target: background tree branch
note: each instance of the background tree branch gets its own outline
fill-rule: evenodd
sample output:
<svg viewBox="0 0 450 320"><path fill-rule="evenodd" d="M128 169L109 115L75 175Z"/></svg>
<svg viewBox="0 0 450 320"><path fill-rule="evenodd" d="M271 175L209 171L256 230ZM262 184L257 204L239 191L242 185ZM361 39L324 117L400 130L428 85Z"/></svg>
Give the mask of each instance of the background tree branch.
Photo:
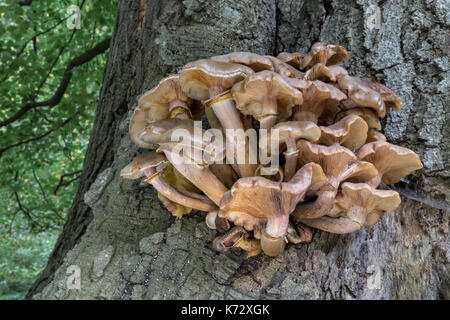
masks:
<svg viewBox="0 0 450 320"><path fill-rule="evenodd" d="M0 122L0 127L6 126L11 123L20 118L30 110L36 108L47 106L52 107L58 104L62 98L69 84L75 68L91 60L98 55L103 53L109 48L111 37L108 37L94 47L70 61L65 70L57 90L55 92L52 97L46 100L38 102L31 102L26 104L18 111L12 116Z"/></svg>

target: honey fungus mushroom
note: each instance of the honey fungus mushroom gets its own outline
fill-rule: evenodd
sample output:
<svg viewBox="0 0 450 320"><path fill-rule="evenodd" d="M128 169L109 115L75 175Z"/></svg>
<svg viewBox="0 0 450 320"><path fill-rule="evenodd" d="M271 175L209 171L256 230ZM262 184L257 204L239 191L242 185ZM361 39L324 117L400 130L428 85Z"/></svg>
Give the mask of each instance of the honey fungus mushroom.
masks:
<svg viewBox="0 0 450 320"><path fill-rule="evenodd" d="M277 58L283 62L288 64L296 68L300 68L300 64L304 56L304 54L296 52L292 53L286 52L282 52L278 54Z"/></svg>
<svg viewBox="0 0 450 320"><path fill-rule="evenodd" d="M307 191L311 189L317 189L325 183L326 179L321 168L317 164L311 163L301 168L289 182L275 182L262 177L241 178L234 185L224 196L220 204L220 210L225 212L242 213L247 216L251 216L267 222L261 234L261 246L263 251L270 256L276 256L283 252L286 243L285 238L287 232L289 221L289 216L299 202L302 201Z"/></svg>
<svg viewBox="0 0 450 320"><path fill-rule="evenodd" d="M307 219L317 218L326 215L332 208L340 183L345 181L360 182L365 182L374 178L378 173L377 169L371 163L362 161L357 161L356 155L348 149L337 144L329 146L325 146L313 144L305 140L298 140L297 147L300 151L298 159L298 165L300 166L310 162L316 163L320 165L327 178L327 184L316 193L317 199L311 202L305 202L298 205L292 215L298 218L309 218Z"/></svg>
<svg viewBox="0 0 450 320"><path fill-rule="evenodd" d="M213 241L213 247L216 251L226 253L232 248L239 248L247 252L247 258L257 255L261 252L261 245L259 241L249 236L243 227L235 226L225 234L222 236L216 237Z"/></svg>
<svg viewBox="0 0 450 320"><path fill-rule="evenodd" d="M168 199L183 206L203 211L208 211L212 210L217 206L206 197L199 194L189 192L185 190L179 190L171 185L160 176L169 163L164 155L151 151L134 158L132 162L123 169L120 174L122 178L131 179L136 179L144 176L146 177L145 181L153 185L154 188L161 194Z"/></svg>
<svg viewBox="0 0 450 320"><path fill-rule="evenodd" d="M243 79L247 76L253 73L253 70L243 65L231 63L202 59L188 64L184 66L180 73L180 81L182 89L191 97L198 100L205 100L209 99L205 104L207 108L211 108L224 129L240 130L244 131L244 127L231 95L225 91L233 86L233 84ZM238 161L239 174L244 177L254 175L255 166L245 161ZM227 133L227 139L232 143L237 155L241 145L239 139L235 136L229 136ZM251 159L256 159L256 155L252 153L254 148L246 148L249 154L245 157Z"/></svg>
<svg viewBox="0 0 450 320"><path fill-rule="evenodd" d="M300 139L304 139L315 143L321 137L321 130L317 125L309 121L288 121L286 122L281 122L276 124L269 133L261 137L260 136L259 147L262 152L266 154L270 154L269 150L272 150L272 143L276 143L272 140L272 136L278 129L278 146L274 149L282 150L286 146L285 156L286 160L284 171L284 177L286 182L292 178L296 171L298 152L296 141Z"/></svg>
<svg viewBox="0 0 450 320"><path fill-rule="evenodd" d="M392 184L396 183L413 172L422 168L423 166L418 156L411 150L382 141L367 143L358 151L358 159L370 162L377 168L378 173L368 184L373 187L377 187L382 182L386 184Z"/></svg>
<svg viewBox="0 0 450 320"><path fill-rule="evenodd" d="M337 198L335 202L340 211L343 215L336 217L331 217L325 216L315 219L296 219L299 221L311 227L333 233L343 234L353 232L358 230L367 224L367 220L368 214L374 212L378 213L384 211L391 213L400 205L401 201L397 192L390 190L377 190L365 183L351 183L345 182L342 186L341 194Z"/></svg>
<svg viewBox="0 0 450 320"><path fill-rule="evenodd" d="M273 71L274 69L272 62L268 57L249 52L232 52L232 53L216 56L211 57L211 60L229 63L233 63L240 64L244 65L250 68L256 72L264 70L269 70Z"/></svg>
<svg viewBox="0 0 450 320"><path fill-rule="evenodd" d="M325 65L335 65L349 58L348 53L344 47L340 46L332 45L328 45L322 42L318 42L313 45L308 53L302 60L300 64L300 69L305 69L310 68L314 65L318 63L322 63Z"/></svg>
<svg viewBox="0 0 450 320"><path fill-rule="evenodd" d="M231 91L233 97L236 102L236 107L245 115L250 115L260 122L260 129L266 129L270 128L275 124L278 119L289 119L292 107L302 103L302 93L298 90L292 87L283 77L276 73L269 71L262 71L249 76L244 80L235 84Z"/></svg>
<svg viewBox="0 0 450 320"><path fill-rule="evenodd" d="M329 146L335 143L338 143L343 146L353 151L357 150L366 142L368 134L368 126L366 122L361 117L354 115L348 115L340 120L334 124L329 126L320 126L321 132L320 138L318 144Z"/></svg>
<svg viewBox="0 0 450 320"><path fill-rule="evenodd" d="M309 81L301 79L285 79L289 84L303 93L303 102L298 104L293 110L293 118L298 121L311 121L315 123L318 123L320 117L325 113L332 114L327 116L334 118L335 114L341 110L337 106L340 102L347 98L345 94L336 88L320 81Z"/></svg>
<svg viewBox="0 0 450 320"><path fill-rule="evenodd" d="M180 119L176 118L168 119L161 120L149 123L143 118L144 114L140 112L139 117L134 118L134 121L130 122L129 130L129 134L133 142L137 145L142 148L149 149L155 149L158 143L161 136L167 131L175 127L183 125L193 125L193 121L188 119ZM140 120L144 120L146 124L144 128L140 124Z"/></svg>

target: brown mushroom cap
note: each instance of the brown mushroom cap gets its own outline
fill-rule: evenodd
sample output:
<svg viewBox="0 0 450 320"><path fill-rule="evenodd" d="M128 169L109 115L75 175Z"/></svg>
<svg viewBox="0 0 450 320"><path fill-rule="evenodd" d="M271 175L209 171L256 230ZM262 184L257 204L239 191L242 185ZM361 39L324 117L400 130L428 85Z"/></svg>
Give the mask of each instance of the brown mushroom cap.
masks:
<svg viewBox="0 0 450 320"><path fill-rule="evenodd" d="M303 78L304 74L304 73L298 70L292 66L284 62L279 59L272 56L264 56L271 60L273 67L275 72L285 77L294 78Z"/></svg>
<svg viewBox="0 0 450 320"><path fill-rule="evenodd" d="M410 174L414 171L422 168L423 166L418 156L412 150L381 141L376 142L372 142L365 145L358 151L358 159L370 162L377 168L382 178L383 183L388 184L392 184L398 182L403 178Z"/></svg>
<svg viewBox="0 0 450 320"><path fill-rule="evenodd" d="M202 59L189 63L184 66L180 72L180 84L183 91L191 98L197 100L205 100L211 98L210 90L215 91L217 87L219 92L231 88L235 83L243 79L247 76L253 73L252 69L243 65L231 63L210 60L208 59Z"/></svg>
<svg viewBox="0 0 450 320"><path fill-rule="evenodd" d="M161 120L169 118L171 111L175 111L176 107L186 108L186 112L190 114L189 108L193 101L182 91L179 82L179 75L174 76L170 76L161 80L157 86L143 94L138 101L138 105L140 109L147 113L147 120L150 122Z"/></svg>
<svg viewBox="0 0 450 320"><path fill-rule="evenodd" d="M363 81L356 77L352 77L347 75L345 76L338 77L338 85L341 90L345 90L349 98L340 105L345 109L350 109L359 106L371 108L377 111L378 115L382 118L384 118L386 114L386 107L381 95L376 91L370 87Z"/></svg>
<svg viewBox="0 0 450 320"><path fill-rule="evenodd" d="M360 117L364 119L364 120L367 124L369 128L374 128L378 130L382 129L377 113L373 110L368 108L351 108L353 109L344 110L338 113L335 117L335 122L336 122L349 115L355 115Z"/></svg>
<svg viewBox="0 0 450 320"><path fill-rule="evenodd" d="M386 142L387 140L385 136L381 132L377 131L374 129L369 129L368 133L368 137L367 138L366 143L376 142L377 141L381 141Z"/></svg>
<svg viewBox="0 0 450 320"><path fill-rule="evenodd" d="M248 52L232 52L232 53L216 56L211 57L211 60L223 62L232 63L242 64L249 67L256 72L264 70L269 70L273 71L274 70L272 62L269 58L254 53Z"/></svg>
<svg viewBox="0 0 450 320"><path fill-rule="evenodd" d="M278 141L279 145L278 149L280 153L283 146L291 138L294 142L300 139L304 139L312 142L316 142L320 138L321 132L320 128L314 123L309 121L288 121L278 123L274 126L273 126L271 130L278 130ZM265 137L260 137L259 146L260 150L269 154L271 150L272 133L276 131L271 131Z"/></svg>
<svg viewBox="0 0 450 320"><path fill-rule="evenodd" d="M291 114L291 108L297 104L301 104L302 100L302 93L298 90L289 85L283 77L276 73L269 71L262 71L249 76L244 80L234 85L231 91L237 107L243 114L250 115L259 120L267 116L279 115L281 119L287 119Z"/></svg>
<svg viewBox="0 0 450 320"><path fill-rule="evenodd" d="M234 216L232 221L236 221L240 215L245 222L241 222L242 225L247 224L247 228L252 229L260 220L267 221L272 217L275 219L283 216L287 218L298 202L302 200L307 190L311 188L318 189L325 183L326 179L320 167L316 164L311 163L305 166L297 172L295 176L288 182L276 182L260 177L240 178L233 186L230 191L224 195L220 204L221 212L227 216ZM271 237L279 237L285 235L288 219L281 219L287 224L270 226L277 230L265 230Z"/></svg>
<svg viewBox="0 0 450 320"><path fill-rule="evenodd" d="M176 118L168 119L161 120L150 123L146 122L144 127L141 116L132 118L130 123L129 130L129 134L132 141L137 145L142 148L154 149L159 141L162 135L169 130L174 128L178 126L193 126L193 121L189 119L180 119Z"/></svg>
<svg viewBox="0 0 450 320"><path fill-rule="evenodd" d="M315 228L329 232L342 234L356 231L365 225L370 225L377 222L382 211L392 212L399 206L401 201L397 192L390 190L378 190L364 183L347 183L343 183L341 194L336 198L334 211L338 211L345 212L345 215L335 218L325 216L315 219L298 219L298 221Z"/></svg>
<svg viewBox="0 0 450 320"><path fill-rule="evenodd" d="M394 91L388 87L380 83L374 82L369 81L364 79L360 79L363 83L379 93L381 96L387 108L392 108L396 111L400 110L402 106L402 102L400 98L396 95Z"/></svg>
<svg viewBox="0 0 450 320"><path fill-rule="evenodd" d="M348 53L344 47L340 46L332 45L328 45L321 42L316 42L312 47L310 51L302 60L300 64L300 69L310 68L314 65L318 63L322 63L326 65L335 65L342 61L347 60L349 57Z"/></svg>
<svg viewBox="0 0 450 320"><path fill-rule="evenodd" d="M340 102L348 97L338 89L321 81L311 81L300 79L285 79L291 86L300 90L303 94L303 102L294 108L294 119L300 121L312 121L317 123L319 118L325 113L333 112L332 118L339 109L332 108Z"/></svg>
<svg viewBox="0 0 450 320"><path fill-rule="evenodd" d="M220 209L225 212L241 212L266 221L270 215L276 215L284 213L289 213L294 209L296 205L303 197L306 191L310 188L313 181L318 185L325 182L325 177L318 166L315 164L309 164L298 171L291 181L287 182L275 182L262 177L254 177L242 178L237 181L230 190L230 195L224 196L220 204ZM313 176L319 172L319 176Z"/></svg>
<svg viewBox="0 0 450 320"><path fill-rule="evenodd" d="M121 170L120 174L121 178L130 179L137 179L144 176L147 169L152 168L156 168L156 172L161 172L170 164L164 155L153 151L151 151L137 156L125 167Z"/></svg>
<svg viewBox="0 0 450 320"><path fill-rule="evenodd" d="M361 117L354 115L348 115L332 125L327 127L321 126L321 134L320 138L318 142L320 144L329 146L335 143L338 143L353 151L359 149L365 142L367 138L368 129L368 125Z"/></svg>
<svg viewBox="0 0 450 320"><path fill-rule="evenodd" d="M299 140L297 143L297 147L300 151L298 159L298 165L302 166L307 163L312 162L319 164L328 178L336 179L346 167L351 160L356 160L355 154L348 149L337 144L334 144L330 146L324 146L311 143L305 140Z"/></svg>
<svg viewBox="0 0 450 320"><path fill-rule="evenodd" d="M286 52L282 52L278 54L277 59L281 60L281 61L290 65L296 68L299 68L301 60L303 59L304 55L304 54L296 52L292 53Z"/></svg>
<svg viewBox="0 0 450 320"><path fill-rule="evenodd" d="M331 82L335 83L339 77L343 76L348 75L348 72L342 67L336 65L330 66L326 66L322 63L317 63L311 68L307 71L304 77L305 80L319 80L325 82Z"/></svg>
<svg viewBox="0 0 450 320"><path fill-rule="evenodd" d="M367 214L377 210L385 211L391 213L400 205L401 201L399 194L397 192L390 190L378 190L365 183L353 183L347 182L342 184L340 194L335 201L336 206L344 212L347 212L348 217L363 226L366 222ZM359 206L358 211L363 208L365 212L362 217L353 217L349 215L350 209L354 208Z"/></svg>

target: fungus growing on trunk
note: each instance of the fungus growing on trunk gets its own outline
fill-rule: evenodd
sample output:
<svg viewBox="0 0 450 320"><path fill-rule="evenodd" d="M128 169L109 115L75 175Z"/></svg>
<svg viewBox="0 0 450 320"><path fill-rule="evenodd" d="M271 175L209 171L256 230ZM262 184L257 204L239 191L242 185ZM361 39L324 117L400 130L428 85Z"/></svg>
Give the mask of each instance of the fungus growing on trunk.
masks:
<svg viewBox="0 0 450 320"><path fill-rule="evenodd" d="M230 63L235 63L244 65L250 68L256 72L264 70L269 70L273 71L274 69L271 59L265 56L261 56L257 54L249 52L235 52L227 54L216 56L211 57L211 60Z"/></svg>
<svg viewBox="0 0 450 320"><path fill-rule="evenodd" d="M186 207L204 211L208 211L213 210L216 206L207 197L184 190L179 190L171 185L160 176L169 163L163 155L152 151L135 157L132 162L121 171L121 177L128 179L136 179L146 175L145 182L152 184L155 189L166 198L174 202Z"/></svg>
<svg viewBox="0 0 450 320"><path fill-rule="evenodd" d="M244 127L241 120L232 98L227 90L232 87L235 83L243 79L247 76L253 73L253 70L243 65L231 63L203 59L188 64L184 66L180 73L180 81L182 89L193 99L202 100L210 99L205 104L207 108L211 108L224 129L240 130L244 131ZM255 170L255 166L246 162L238 161L239 172L241 176L252 176ZM225 135L236 151L235 155L241 147L240 143L236 136ZM256 159L253 153L253 148L249 147L248 150L250 159Z"/></svg>
<svg viewBox="0 0 450 320"><path fill-rule="evenodd" d="M376 176L378 172L374 166L368 162L356 161L356 155L348 149L337 144L330 146L325 146L312 144L304 140L299 140L297 146L300 151L298 161L299 167L310 162L319 164L326 176L328 183L316 193L317 199L312 202L306 202L298 205L293 214L295 217L312 219L320 217L327 214L332 208L338 189L340 183L351 179L352 182L363 182L368 181Z"/></svg>
<svg viewBox="0 0 450 320"><path fill-rule="evenodd" d="M415 171L421 169L423 166L418 156L412 151L406 148L394 145L387 142L378 141L366 144L358 151L358 159L372 163L377 168L378 173L368 184L375 188L382 182L386 184L393 184L398 182L403 178Z"/></svg>
<svg viewBox="0 0 450 320"><path fill-rule="evenodd" d="M300 68L300 64L304 56L304 54L296 52L292 53L286 52L282 52L278 54L277 58L283 62L288 64L296 68Z"/></svg>
<svg viewBox="0 0 450 320"><path fill-rule="evenodd" d="M321 63L325 65L335 65L349 58L348 53L344 47L340 46L332 45L328 45L322 42L316 42L311 48L309 52L302 60L300 64L300 69L310 68L317 63Z"/></svg>
<svg viewBox="0 0 450 320"><path fill-rule="evenodd" d="M236 105L239 111L246 115L250 115L260 122L260 129L268 129L272 127L278 119L288 119L291 115L291 110L293 106L302 103L302 93L298 90L292 87L283 77L276 73L269 71L262 71L249 76L244 80L235 84L231 91L233 97L236 102Z"/></svg>
<svg viewBox="0 0 450 320"><path fill-rule="evenodd" d="M326 216L315 219L299 219L297 220L311 227L333 233L337 233L341 234L353 232L358 230L367 224L367 218L369 213L376 212L377 215L381 211L385 211L389 213L393 212L400 204L401 200L397 192L390 190L377 190L365 183L350 183L346 182L342 186L341 194L337 197L335 202L336 206L342 214L335 218Z"/></svg>
<svg viewBox="0 0 450 320"><path fill-rule="evenodd" d="M157 150L137 157L120 173L123 178L135 179L145 175L158 192L158 197L167 209L180 218L194 209L208 212L205 217L206 225L220 234L213 240L213 248L220 252L227 252L232 248L240 248L247 252L247 258L262 252L272 257L281 254L287 243L297 244L310 242L313 237L311 227L334 233L348 233L376 224L386 211L391 213L400 203L399 195L395 191L375 190L380 183L394 184L415 170L423 168L417 154L408 149L387 143L380 121L391 109L398 111L402 105L400 98L389 88L382 84L351 76L347 70L336 64L348 58L348 52L342 47L318 42L314 44L308 54L282 52L277 57L260 55L249 52L235 52L187 63L178 75L165 78L157 86L140 97L129 126L130 137L139 147ZM210 127L218 129L213 132L194 127L194 122L206 115Z"/></svg>
<svg viewBox="0 0 450 320"><path fill-rule="evenodd" d="M338 143L343 146L353 151L358 149L366 142L368 133L368 126L366 122L361 117L354 115L348 115L340 120L334 124L330 126L320 126L321 133L320 138L318 144L329 146L335 143Z"/></svg>
<svg viewBox="0 0 450 320"><path fill-rule="evenodd" d="M294 108L294 113L293 118L298 121L311 121L317 124L319 119L324 113L331 113L330 117L334 118L335 113L341 111L337 107L340 101L342 101L348 97L338 89L320 81L309 81L301 79L287 79L288 83L295 88L299 89L303 94L303 102Z"/></svg>
<svg viewBox="0 0 450 320"><path fill-rule="evenodd" d="M241 178L234 185L227 194L225 194L220 205L221 211L229 212L242 213L266 221L266 225L261 234L261 245L264 252L269 255L276 256L282 252L286 243L285 238L287 231L289 220L289 216L299 202L302 201L307 191L312 188L318 188L327 181L320 167L316 164L311 163L300 169L289 182L274 182L262 177Z"/></svg>
<svg viewBox="0 0 450 320"><path fill-rule="evenodd" d="M274 149L282 151L286 145L286 152L284 153L286 160L284 171L284 177L285 181L289 181L296 172L298 152L296 141L300 139L304 139L315 143L321 137L321 130L317 125L309 121L289 121L287 122L281 122L276 124L272 129L278 130L278 147ZM271 144L276 142L272 142L272 136L270 133L259 140L259 147L262 152L269 155L269 150L273 150Z"/></svg>

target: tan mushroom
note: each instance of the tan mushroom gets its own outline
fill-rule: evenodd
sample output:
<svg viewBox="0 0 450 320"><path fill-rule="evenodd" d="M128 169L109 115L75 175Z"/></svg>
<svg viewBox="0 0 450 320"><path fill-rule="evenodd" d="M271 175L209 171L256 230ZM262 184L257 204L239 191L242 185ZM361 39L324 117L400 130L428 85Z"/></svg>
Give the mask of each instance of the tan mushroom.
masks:
<svg viewBox="0 0 450 320"><path fill-rule="evenodd" d="M283 62L288 64L296 68L298 68L300 67L300 63L304 56L304 54L296 52L292 53L286 52L282 52L278 54L277 58Z"/></svg>
<svg viewBox="0 0 450 320"><path fill-rule="evenodd" d="M380 132L374 129L369 129L367 139L365 144L373 142L380 141L386 142L387 140L385 136Z"/></svg>
<svg viewBox="0 0 450 320"><path fill-rule="evenodd" d="M213 247L216 251L223 252L223 253L227 252L232 248L240 248L245 251L247 251L247 258L257 255L261 252L261 246L259 241L250 237L249 234L241 227L237 226L234 227L223 236L216 237L213 241Z"/></svg>
<svg viewBox="0 0 450 320"><path fill-rule="evenodd" d="M349 74L345 69L341 67L336 65L332 66L326 66L322 63L316 64L305 73L304 79L313 81L314 80L319 80L325 82L330 82L335 83L339 77L344 76Z"/></svg>
<svg viewBox="0 0 450 320"><path fill-rule="evenodd" d="M372 163L378 170L378 175L368 182L372 187L377 187L381 181L386 184L393 184L398 182L403 178L415 171L421 169L423 166L418 156L412 150L381 141L367 143L358 151L358 159Z"/></svg>
<svg viewBox="0 0 450 320"><path fill-rule="evenodd" d="M130 122L129 133L132 141L137 145L142 148L155 149L162 135L169 130L179 126L193 126L193 121L188 119L180 119L176 118L170 119L166 119L148 123L143 127L137 123L138 119L136 116L135 122Z"/></svg>
<svg viewBox="0 0 450 320"><path fill-rule="evenodd" d="M334 118L335 114L341 110L336 107L342 101L348 97L338 89L332 86L317 80L318 81L309 81L301 79L287 79L288 83L295 88L299 89L303 94L303 102L294 108L294 119L298 121L311 121L318 124L318 119L326 113L333 113L330 116Z"/></svg>
<svg viewBox="0 0 450 320"><path fill-rule="evenodd" d="M299 204L292 215L299 218L309 218L307 219L317 218L327 214L332 208L340 183L345 181L360 182L368 181L379 173L371 163L356 160L355 154L348 149L337 144L329 146L316 145L300 139L297 143L297 147L300 151L298 159L298 165L301 166L306 163L313 162L319 164L322 168L329 182L317 192L317 199L312 202L306 202Z"/></svg>
<svg viewBox="0 0 450 320"><path fill-rule="evenodd" d="M284 62L279 59L272 56L264 56L271 60L273 67L275 72L285 77L294 78L303 78L305 74L292 66Z"/></svg>
<svg viewBox="0 0 450 320"><path fill-rule="evenodd" d="M347 182L342 185L341 195L337 197L335 204L346 214L337 218L327 217L321 217L317 219L299 219L297 220L311 227L333 233L343 234L353 232L360 229L367 224L367 218L369 213L376 211L376 215L381 211L392 212L400 205L401 200L397 192L390 190L377 190L365 183L349 183ZM368 222L373 224L373 221Z"/></svg>
<svg viewBox="0 0 450 320"><path fill-rule="evenodd" d="M174 145L172 144L166 144L161 146L158 150L164 153L172 165L185 177L194 185L204 193L210 199L218 205L223 195L228 189L224 185L210 170L207 166L199 166L196 164L190 163L186 163L185 158L181 155L173 151Z"/></svg>
<svg viewBox="0 0 450 320"><path fill-rule="evenodd" d="M337 78L339 88L347 94L349 98L341 103L341 107L346 110L360 106L374 109L378 113L379 117L384 118L386 115L386 107L381 95L381 94L376 91L366 84L368 83L363 81L359 78L346 75Z"/></svg>
<svg viewBox="0 0 450 320"><path fill-rule="evenodd" d="M211 57L211 60L223 62L232 63L242 64L250 68L256 72L264 70L269 70L273 71L274 69L272 62L268 57L249 52L232 52L232 53L216 56Z"/></svg>
<svg viewBox="0 0 450 320"><path fill-rule="evenodd" d="M145 182L152 184L155 189L166 198L174 202L186 207L204 211L208 211L213 210L216 206L207 197L184 190L179 190L171 185L165 180L161 176L164 170L169 164L164 155L152 151L138 156L128 165L121 171L121 177L128 179L136 179L146 175Z"/></svg>
<svg viewBox="0 0 450 320"><path fill-rule="evenodd" d="M382 129L381 124L379 118L377 114L374 110L367 108L353 108L351 109L342 111L337 114L334 121L336 122L350 115L355 115L360 117L364 119L370 129L375 129L380 130Z"/></svg>
<svg viewBox="0 0 450 320"><path fill-rule="evenodd" d="M312 142L316 142L320 138L321 132L320 128L312 122L308 121L290 121L286 122L281 122L273 126L269 134L261 136L259 143L260 153L269 154L273 147L271 144L276 142L272 142L272 135L278 131L278 146L274 147L280 151L287 147L285 154L286 162L284 170L284 180L288 181L292 178L296 171L298 151L296 141L300 139L304 139Z"/></svg>
<svg viewBox="0 0 450 320"><path fill-rule="evenodd" d="M241 176L252 176L256 166L250 163L251 158L257 160L254 148L248 145L248 140L244 141L240 141L237 136L237 131L244 129L239 113L236 109L232 96L227 91L235 83L243 79L247 76L253 73L253 70L243 65L203 59L190 63L183 67L180 73L180 82L182 90L191 97L198 100L203 100L210 99L205 102L206 109L210 107L226 132L226 138L234 147L236 157L240 150L246 150L246 157L250 161L238 159L239 172Z"/></svg>
<svg viewBox="0 0 450 320"><path fill-rule="evenodd" d="M237 107L244 115L252 115L256 120L260 121L260 129L266 129L271 128L277 119L286 119L290 117L292 107L297 104L301 104L302 100L302 95L300 91L290 86L283 77L276 73L269 71L262 71L249 76L244 80L234 85L231 91Z"/></svg>
<svg viewBox="0 0 450 320"><path fill-rule="evenodd" d="M147 117L150 122L176 117L186 119L193 118L189 107L192 105L192 101L181 89L179 82L179 75L170 76L161 80L157 86L143 94L138 101L138 105L140 109L148 113Z"/></svg>
<svg viewBox="0 0 450 320"><path fill-rule="evenodd" d="M397 96L393 90L382 84L377 82L372 82L364 79L360 79L363 83L379 93L381 96L388 110L390 107L396 111L398 111L402 108L402 103L401 99Z"/></svg>
<svg viewBox="0 0 450 320"><path fill-rule="evenodd" d="M366 142L368 133L368 126L366 122L361 117L354 115L348 115L340 120L334 124L330 126L320 126L321 132L320 138L318 144L329 146L335 143L338 143L343 146L353 151L357 150Z"/></svg>
<svg viewBox="0 0 450 320"><path fill-rule="evenodd" d="M318 63L322 63L326 65L335 65L349 58L348 53L344 47L340 46L332 45L328 45L321 42L317 42L312 46L310 51L302 60L300 64L300 69L305 69L310 68L314 65Z"/></svg>
<svg viewBox="0 0 450 320"><path fill-rule="evenodd" d="M289 224L287 234L287 240L291 243L297 244L302 243L307 243L311 242L312 238L312 230L307 226L301 223L297 223L296 226L291 222L289 222Z"/></svg>
<svg viewBox="0 0 450 320"><path fill-rule="evenodd" d="M320 167L316 164L311 163L301 168L289 182L276 182L260 177L240 178L233 186L229 192L224 195L220 205L220 210L227 213L232 212L236 214L240 213L254 217L261 220L267 221L264 229L261 235L261 245L264 252L271 256L275 256L281 253L284 249L286 243L285 238L287 231L289 220L289 216L299 202L303 200L305 194L311 187L318 188L325 183L326 179Z"/></svg>

